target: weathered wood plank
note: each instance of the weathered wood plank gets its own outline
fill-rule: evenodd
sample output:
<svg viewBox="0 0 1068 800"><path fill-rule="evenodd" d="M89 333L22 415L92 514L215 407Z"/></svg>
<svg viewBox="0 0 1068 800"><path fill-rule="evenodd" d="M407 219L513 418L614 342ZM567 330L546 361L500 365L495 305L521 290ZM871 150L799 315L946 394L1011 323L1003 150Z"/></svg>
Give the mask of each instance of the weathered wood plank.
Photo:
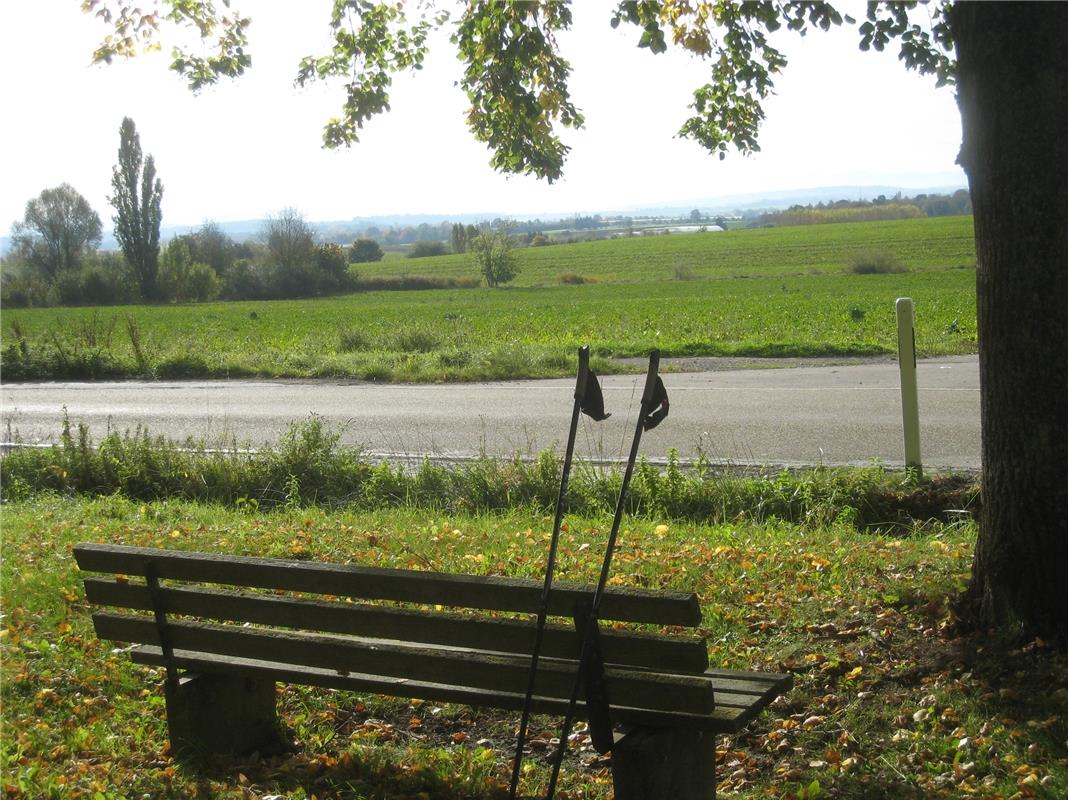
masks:
<svg viewBox="0 0 1068 800"><path fill-rule="evenodd" d="M168 644L175 649L251 659L265 660L347 672L360 672L437 683L452 683L486 690L522 693L528 676L529 658L499 655L448 648L419 646L373 640L176 621L167 623ZM708 713L715 707L712 685L702 677L610 667L605 669L605 682L609 697L625 698L628 704L657 710ZM99 612L92 617L99 638L132 643L159 645L159 633L151 618ZM541 659L534 689L539 695L569 699L574 684L575 662Z"/></svg>
<svg viewBox="0 0 1068 800"><path fill-rule="evenodd" d="M332 670L290 665L268 661L207 655L180 650L174 652L175 663L181 668L199 672L225 674L246 675L283 682L393 696L518 711L523 707L524 697L521 692L496 691L354 672L344 676ZM741 729L757 712L735 707L718 707L706 714L660 711L621 705L612 707L612 717L615 724L688 728L731 734ZM536 695L532 701L532 712L562 716L567 709L567 699ZM135 663L162 667L163 658L159 647L141 645L130 652ZM586 704L581 703L576 707L577 716L583 717Z"/></svg>
<svg viewBox="0 0 1068 800"><path fill-rule="evenodd" d="M718 693L725 695L738 694L744 695L763 694L770 690L781 692L789 689L792 684L791 676L771 674L763 678L757 677L731 675L729 671L724 670L706 671L704 676L716 683Z"/></svg>
<svg viewBox="0 0 1068 800"><path fill-rule="evenodd" d="M542 582L496 576L479 576L363 567L315 562L259 558L103 544L81 543L74 548L75 559L83 571L144 575L145 562L151 562L158 578L305 592L363 599L375 599L503 611L536 612L540 606ZM606 591L600 610L601 619L694 627L700 623L700 610L696 594L617 588ZM579 599L593 597L593 586L557 583L550 595L549 613L569 617Z"/></svg>
<svg viewBox="0 0 1068 800"><path fill-rule="evenodd" d="M535 630L532 620L496 619L289 597L254 595L194 587L170 587L161 589L160 598L167 613L315 631L528 655L533 649ZM605 660L614 664L650 668L665 672L702 673L709 666L704 641L694 637L670 637L605 629L600 636ZM151 611L153 598L146 585L89 577L84 581L87 598L93 604ZM576 658L581 644L573 626L550 625L546 629L541 653L546 658Z"/></svg>

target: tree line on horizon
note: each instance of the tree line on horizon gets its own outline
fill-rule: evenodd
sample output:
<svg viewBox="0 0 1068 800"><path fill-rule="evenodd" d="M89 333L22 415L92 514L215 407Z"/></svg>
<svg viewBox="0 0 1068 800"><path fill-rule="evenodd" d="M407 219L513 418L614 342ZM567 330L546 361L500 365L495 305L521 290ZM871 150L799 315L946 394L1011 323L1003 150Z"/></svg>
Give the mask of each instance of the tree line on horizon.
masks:
<svg viewBox="0 0 1068 800"><path fill-rule="evenodd" d="M963 215L972 214L972 203L969 191L961 189L949 194L934 194L920 193L912 197L905 197L899 192L891 198L881 195L871 200L842 200L805 205L795 204L786 209L762 213L752 224L761 227L836 223Z"/></svg>

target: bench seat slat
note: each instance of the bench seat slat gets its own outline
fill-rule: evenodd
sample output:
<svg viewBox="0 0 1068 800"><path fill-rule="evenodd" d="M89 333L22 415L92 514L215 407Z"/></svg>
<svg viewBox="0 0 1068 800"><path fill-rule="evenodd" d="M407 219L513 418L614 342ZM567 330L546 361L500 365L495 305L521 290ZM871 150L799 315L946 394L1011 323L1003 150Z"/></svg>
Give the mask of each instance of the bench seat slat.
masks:
<svg viewBox="0 0 1068 800"><path fill-rule="evenodd" d="M530 663L527 657L498 655L479 651L412 645L382 640L372 640L176 621L168 623L167 636L173 649L288 663L347 672L363 672L437 683L450 682L479 689L521 693L525 687ZM625 698L635 705L659 710L709 713L715 706L712 685L698 676L606 667L604 674L609 697ZM159 645L159 633L153 618L106 613L93 614L97 635L104 640ZM575 661L544 659L540 662L535 692L552 697L569 698L574 684Z"/></svg>
<svg viewBox="0 0 1068 800"><path fill-rule="evenodd" d="M494 691L360 673L344 675L325 669L295 666L269 661L208 655L180 650L174 650L174 662L178 667L192 671L257 677L281 682L296 683L326 688L384 694L396 697L420 699L518 711L523 708L523 693ZM745 704L719 705L708 714L661 711L623 706L612 706L612 722L623 725L638 725L659 728L686 728L721 733L733 733L741 729L778 694L769 686L768 694L751 696ZM531 711L560 716L567 710L567 699L534 696ZM141 646L130 651L134 663L152 666L164 666L164 659L159 647ZM576 708L577 715L583 718L586 707L581 702Z"/></svg>
<svg viewBox="0 0 1068 800"><path fill-rule="evenodd" d="M363 567L316 562L260 558L102 544L82 543L74 547L75 558L82 571L143 575L146 563L152 562L157 578L313 593L355 598L387 600L502 611L536 612L540 606L542 582L496 576L478 576ZM608 620L694 627L700 623L700 608L695 594L614 588L605 592L599 616ZM592 596L595 587L560 583L553 586L549 614L571 616L577 599Z"/></svg>
<svg viewBox="0 0 1068 800"><path fill-rule="evenodd" d="M536 628L531 620L494 619L334 602L230 592L198 587L167 587L158 593L166 613L334 633L529 655L533 649ZM708 667L707 650L702 639L619 632L607 628L601 635L602 654L606 663L651 668L666 672L702 672ZM89 577L84 581L87 599L93 604L140 610L153 610L152 595L146 585ZM542 645L542 656L549 658L576 658L581 642L573 627L547 625Z"/></svg>

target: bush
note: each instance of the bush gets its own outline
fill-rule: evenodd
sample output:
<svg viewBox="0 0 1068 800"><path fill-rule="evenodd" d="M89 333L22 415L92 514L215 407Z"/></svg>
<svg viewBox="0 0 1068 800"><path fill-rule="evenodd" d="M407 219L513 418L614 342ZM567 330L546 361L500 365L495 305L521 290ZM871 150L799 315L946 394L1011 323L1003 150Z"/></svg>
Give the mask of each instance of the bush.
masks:
<svg viewBox="0 0 1068 800"><path fill-rule="evenodd" d="M209 265L193 261L188 243L182 238L176 238L171 240L160 258L160 264L157 280L157 285L161 298L174 302L203 302L216 299L222 290L222 281Z"/></svg>
<svg viewBox="0 0 1068 800"><path fill-rule="evenodd" d="M439 241L420 240L413 243L410 250L407 255L408 258L432 257L437 256L446 255L448 251L444 243Z"/></svg>
<svg viewBox="0 0 1068 800"><path fill-rule="evenodd" d="M89 306L98 305L113 305L128 302L135 302L139 299L134 282L129 280L124 260L116 254L103 253L88 259L81 268L60 272L51 284L35 274L18 266L6 268L0 281L0 304L6 307L41 307L53 305Z"/></svg>
<svg viewBox="0 0 1068 800"><path fill-rule="evenodd" d="M0 306L9 308L42 306L47 304L48 286L44 281L20 265L15 267L5 263L0 280Z"/></svg>
<svg viewBox="0 0 1068 800"><path fill-rule="evenodd" d="M689 281L695 279L695 274L691 266L685 263L677 262L673 267L673 275L675 280Z"/></svg>
<svg viewBox="0 0 1068 800"><path fill-rule="evenodd" d="M48 294L48 305L74 306L83 305L81 275L76 271L66 271L58 274L53 281Z"/></svg>
<svg viewBox="0 0 1068 800"><path fill-rule="evenodd" d="M507 228L503 227L493 231L484 231L469 243L469 250L473 253L480 273L490 288L511 281L518 272L511 236Z"/></svg>
<svg viewBox="0 0 1068 800"><path fill-rule="evenodd" d="M384 254L380 246L375 240L366 238L359 238L354 240L348 251L348 259L350 263L361 263L376 262L382 259Z"/></svg>
<svg viewBox="0 0 1068 800"><path fill-rule="evenodd" d="M207 264L196 262L191 265L187 278L187 285L188 299L194 302L208 302L219 298L222 286L222 281L212 267Z"/></svg>
<svg viewBox="0 0 1068 800"><path fill-rule="evenodd" d="M265 299L267 295L266 281L262 269L251 260L246 257L235 261L226 274L222 292L223 297L233 300L242 299Z"/></svg>
<svg viewBox="0 0 1068 800"><path fill-rule="evenodd" d="M867 251L857 253L851 259L846 271L856 274L876 274L899 273L906 272L905 268L894 254L884 251Z"/></svg>
<svg viewBox="0 0 1068 800"><path fill-rule="evenodd" d="M337 244L331 243L317 246L315 259L318 267L324 274L339 284L343 283L347 275L348 262L345 251Z"/></svg>
<svg viewBox="0 0 1068 800"><path fill-rule="evenodd" d="M558 274L557 278L558 282L565 285L581 285L592 281L590 279L574 272L566 272Z"/></svg>
<svg viewBox="0 0 1068 800"><path fill-rule="evenodd" d="M416 275L360 277L356 285L358 291L386 291L477 288L481 283L478 278Z"/></svg>
<svg viewBox="0 0 1068 800"><path fill-rule="evenodd" d="M91 305L103 305L114 304L117 300L116 288L113 283L103 271L95 267L83 268L81 277L82 285L82 299L84 303Z"/></svg>

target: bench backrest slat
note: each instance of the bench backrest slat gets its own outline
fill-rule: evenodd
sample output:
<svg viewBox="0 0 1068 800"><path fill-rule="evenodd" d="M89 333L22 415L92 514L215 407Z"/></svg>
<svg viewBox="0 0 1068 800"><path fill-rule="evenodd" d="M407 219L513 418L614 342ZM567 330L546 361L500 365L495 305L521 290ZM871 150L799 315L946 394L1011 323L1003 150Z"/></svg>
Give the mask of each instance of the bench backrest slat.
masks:
<svg viewBox="0 0 1068 800"><path fill-rule="evenodd" d="M167 625L168 644L176 651L201 651L242 658L331 669L344 673L366 673L514 693L524 691L530 660L520 656L497 656L445 648L382 642L369 643L350 638L176 621ZM668 711L709 712L715 708L712 685L699 677L606 667L604 674L608 694L627 704ZM151 618L98 612L92 617L99 638L158 646L159 632ZM541 660L534 693L548 697L569 697L574 683L575 661Z"/></svg>
<svg viewBox="0 0 1068 800"><path fill-rule="evenodd" d="M385 600L478 609L534 613L540 608L541 582L495 576L476 576L336 565L318 562L258 558L100 544L79 544L73 549L79 567L85 571L142 575L150 562L157 578L313 593L362 599ZM694 627L700 623L700 608L695 594L657 592L634 589L612 588L605 593L599 616L608 620ZM551 594L549 614L571 616L579 598L592 596L594 587L557 583Z"/></svg>
<svg viewBox="0 0 1068 800"><path fill-rule="evenodd" d="M270 595L257 595L197 587L163 587L158 594L165 613L341 634L471 648L528 655L533 649L536 628L529 619L492 619L443 613ZM607 628L601 635L603 658L608 663L651 668L667 672L701 673L708 667L706 643L695 637L669 637L652 634L620 633ZM87 599L93 604L137 610L153 610L153 597L145 584L88 577L84 581ZM553 625L546 628L542 653L547 658L576 658L581 643L573 627Z"/></svg>

